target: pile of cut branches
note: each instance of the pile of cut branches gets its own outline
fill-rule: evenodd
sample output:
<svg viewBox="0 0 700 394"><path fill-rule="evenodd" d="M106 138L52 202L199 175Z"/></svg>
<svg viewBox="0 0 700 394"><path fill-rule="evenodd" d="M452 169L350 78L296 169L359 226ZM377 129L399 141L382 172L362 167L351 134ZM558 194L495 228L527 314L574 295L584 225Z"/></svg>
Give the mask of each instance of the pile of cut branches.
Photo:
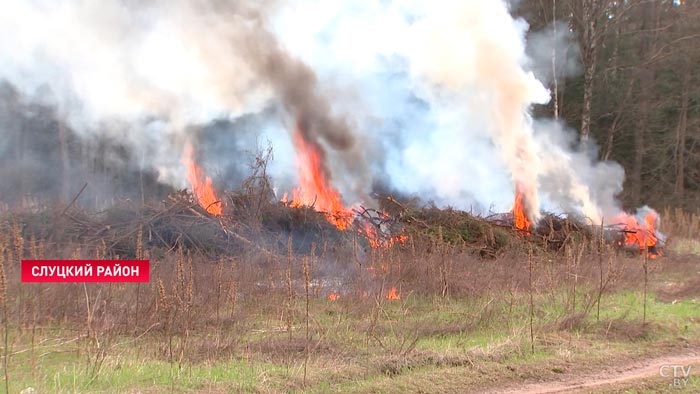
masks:
<svg viewBox="0 0 700 394"><path fill-rule="evenodd" d="M136 258L138 248L143 247L154 257L181 247L213 258L222 255L238 255L254 250L281 256L287 255L291 239L292 253L307 253L316 245L352 246L358 237L366 239L366 246L385 248L410 244L424 249L430 252L442 247L459 247L486 257L495 257L508 246L522 247L535 245L545 250L560 251L567 242L589 240L595 236L595 228L570 217L546 214L536 227L528 230L514 228L512 214L508 213L483 217L451 208L441 209L434 206L419 207L415 202L400 202L390 196L380 200L381 209L361 208L356 210L352 231L341 231L328 221L325 213L316 211L313 207L294 207L278 202L276 197L266 188L224 193L222 216L212 215L199 205L190 193L183 191L172 193L166 200L150 205L138 205L128 201L123 201L102 212L90 213L76 206L60 207L37 212L12 213L0 221L0 226L15 226L19 223L25 237L42 240L49 245L78 244L90 250L101 248L109 257Z"/></svg>
<svg viewBox="0 0 700 394"><path fill-rule="evenodd" d="M483 256L495 256L508 245L533 245L547 250L558 251L569 241L590 240L594 235L594 228L572 217L547 213L534 228L525 230L515 228L512 213L501 213L483 217L451 208L441 209L434 206L417 207L414 201L401 202L392 197L385 197L380 201L387 211L392 210L394 220L400 222L413 239L429 244L439 242L454 245L461 245L478 252Z"/></svg>
<svg viewBox="0 0 700 394"><path fill-rule="evenodd" d="M188 192L181 191L172 194L165 200L155 204L141 206L128 201L121 201L105 211L91 212L78 206L56 207L35 212L13 212L4 214L0 221L0 226L20 228L25 238L40 240L50 247L73 244L79 245L85 250L103 250L109 257L135 258L139 247L149 251L151 256L156 257L181 246L188 250L212 257L223 255L239 255L247 251L254 250L283 255L287 253L288 241L291 237L294 252L304 252L313 243L320 244L324 238L336 240L340 237L339 231L326 220L324 214L307 207L293 208L277 202L271 202L264 205L254 218L247 209L247 206L232 198L225 202L223 215L219 216L212 215L200 206Z"/></svg>

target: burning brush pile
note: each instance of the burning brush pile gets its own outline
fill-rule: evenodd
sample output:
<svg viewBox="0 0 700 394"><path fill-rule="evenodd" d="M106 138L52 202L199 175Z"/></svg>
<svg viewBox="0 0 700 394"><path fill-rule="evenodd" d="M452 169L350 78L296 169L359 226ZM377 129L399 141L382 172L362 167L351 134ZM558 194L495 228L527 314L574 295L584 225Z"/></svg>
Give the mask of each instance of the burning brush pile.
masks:
<svg viewBox="0 0 700 394"><path fill-rule="evenodd" d="M283 256L291 245L295 253L307 253L312 244L330 243L358 247L368 250L384 250L392 248L412 248L419 245L429 251L435 245L452 245L486 258L497 257L507 246L527 248L536 247L556 252L561 251L569 241L591 240L600 235L611 245L628 252L646 254L652 258L660 254L663 237L657 230L659 218L655 211L645 208L633 216L624 214L611 223L594 223L567 215L543 214L535 222L527 211L523 193L517 192L510 212L478 215L450 208L441 209L433 205L422 206L412 199L400 200L389 195L377 196L377 208L344 205L340 194L330 183L324 172L320 152L299 133L295 135L295 146L299 153L299 187L279 197L275 194L267 177L255 170L240 190L223 192L215 190L212 180L197 163L190 145L185 146L182 158L191 188L169 195L166 200L154 205L141 207L125 202L99 214L90 215L77 208L67 208L54 217L66 231L56 232L48 228L44 219L27 216L19 219L27 224L23 230L28 236L50 240L60 243L104 244L112 255L134 257L139 238L155 253L166 252L180 246L213 257L221 255L241 255L254 250ZM258 161L263 167L268 164L263 160Z"/></svg>
<svg viewBox="0 0 700 394"><path fill-rule="evenodd" d="M436 241L470 248L483 256L494 256L515 240L533 243L550 250L559 250L572 238L603 236L612 245L654 257L664 241L658 230L659 215L647 207L628 215L617 200L624 182L624 169L617 163L600 160L591 140L579 144L578 135L560 119L533 118L532 105L546 104L553 94L536 76L532 65L553 63L537 55L556 53L549 47L527 53L527 24L513 16L510 1L453 1L424 6L418 2L372 2L346 10L343 2L331 5L322 21L314 2L300 2L293 7L267 7L264 2L236 2L207 6L187 0L124 7L119 1L106 0L119 14L95 12L87 2L70 2L59 7L40 7L31 3L18 5L17 17L0 24L10 35L26 37L20 52L9 39L0 52L11 54L0 71L20 101L32 102L38 91L46 91L61 132L75 135L70 145L62 142L60 158L45 167L57 172L46 177L60 179L64 202L75 187L72 180L88 174L91 189L110 181L94 163L110 160L130 168L148 169L168 190L188 189L154 205L136 206L125 202L94 216L73 207L51 215L54 232L41 228L42 218L27 222L28 235L75 241L103 242L117 254L131 257L139 234L153 246L170 249L179 244L210 254L237 253L251 248L277 253L285 250L290 237L299 250L324 241L361 243L369 250L435 245ZM245 175L244 152L256 151L265 139L275 148L274 166L260 160L239 190L230 192ZM105 154L90 141L112 141L117 136L125 157ZM90 37L67 45L63 37ZM91 156L71 157L72 150L91 152ZM572 46L567 35L551 41ZM84 59L92 59L87 74ZM83 163L84 171L70 172ZM67 149L82 143L85 149ZM50 24L56 29L35 29ZM377 197L376 190L391 190ZM464 212L474 205L476 214ZM96 17L88 24L84 15Z"/></svg>
<svg viewBox="0 0 700 394"><path fill-rule="evenodd" d="M376 196L376 207L346 206L339 191L332 186L324 166L323 151L305 139L298 129L293 138L298 157L297 165L299 185L289 193L277 196L265 171L271 152L264 157L259 157L251 175L238 191L217 191L212 180L198 163L191 144L186 144L180 161L186 169L189 189L170 194L164 202L143 206L124 201L103 212L91 215L76 207L68 206L59 213L24 214L11 220L25 223L23 231L28 238L48 240L56 244L77 243L87 245L102 245L111 256L132 257L138 256L137 245L143 241L154 254L166 253L180 246L208 256L239 255L254 251L283 255L291 248L296 253L308 253L313 244L330 243L368 250L385 250L393 248L414 248L418 245L429 252L437 245L450 245L486 258L497 257L507 246L527 248L536 247L555 252L561 251L570 240L590 240L601 236L609 244L627 252L644 254L652 258L660 255L664 237L658 231L659 217L655 211L646 207L638 211L637 215L620 214L611 222L596 223L569 215L541 214L531 215L524 193L517 191L510 212L477 215L454 209L419 204L417 199L398 199L390 195Z"/></svg>
<svg viewBox="0 0 700 394"><path fill-rule="evenodd" d="M511 225L524 236L535 239L558 250L574 233L589 238L594 237L594 233L602 234L602 238L612 245L627 251L647 255L653 259L661 254L664 236L657 231L660 222L658 214L652 208L644 207L639 210L636 215L621 214L616 217L611 224L606 224L602 221L597 224L566 216L558 216L551 213L544 215L535 225L529 220L522 202L522 194L517 192L512 212L508 214L499 214L491 216L487 219L503 225Z"/></svg>

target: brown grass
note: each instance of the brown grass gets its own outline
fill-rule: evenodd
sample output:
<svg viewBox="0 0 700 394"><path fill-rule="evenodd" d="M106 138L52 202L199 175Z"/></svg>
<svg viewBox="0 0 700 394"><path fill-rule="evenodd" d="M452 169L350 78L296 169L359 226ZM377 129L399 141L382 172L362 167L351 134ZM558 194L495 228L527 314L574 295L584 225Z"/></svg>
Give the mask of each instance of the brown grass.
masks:
<svg viewBox="0 0 700 394"><path fill-rule="evenodd" d="M697 238L700 233L700 210L694 211L686 211L680 208L665 207L661 216L661 230L670 237L685 238Z"/></svg>
<svg viewBox="0 0 700 394"><path fill-rule="evenodd" d="M587 317L608 293L628 289L640 289L645 277L642 259L599 246L600 238L571 238L560 251L529 244L527 237L514 237L494 255L483 255L483 248L460 242L438 225L434 234L385 249L372 249L350 234L339 234L334 230L315 230L307 240L295 230L271 236L260 231L263 248L236 242L236 254L211 254L211 248L198 248L183 239L165 249L147 224L115 245L107 236L89 243L80 238L64 239L22 221L20 214L0 222L0 293L5 339L13 328L31 327L32 338L36 327L79 327L86 334L81 343L88 366L99 376L103 361L111 355L115 338L157 337L156 357L170 363L174 385L186 365L231 358L255 356L308 370L297 384L301 389L320 379L311 369L321 357L351 358L354 352L380 351L384 356L373 364L381 373L394 377L423 366L466 367L476 359L502 361L513 355L546 349L551 334L591 328L599 337L632 341L644 339L656 326L642 327L638 321L602 319L592 327ZM30 287L19 283L18 263L23 256L57 258L73 257L122 258L125 250L151 259L151 284L61 284ZM460 355L430 353L416 346L421 339L468 335L501 324L514 333L530 333L522 343L510 338ZM648 275L657 277L697 270L697 263L672 256L648 261ZM664 302L700 295L700 280L688 280L666 287L650 282L650 287ZM414 316L439 310L453 301L462 303L461 315L453 316L438 326ZM679 214L679 223L667 224L680 232L695 225L693 219ZM390 287L398 288L402 299L396 302L385 299ZM524 304L530 313L528 319L516 315ZM330 292L341 295L335 303L325 299ZM551 312L542 307L544 302L561 308ZM5 367L10 346L7 342L4 348ZM263 205L257 218L268 213ZM522 252L532 247L529 255Z"/></svg>

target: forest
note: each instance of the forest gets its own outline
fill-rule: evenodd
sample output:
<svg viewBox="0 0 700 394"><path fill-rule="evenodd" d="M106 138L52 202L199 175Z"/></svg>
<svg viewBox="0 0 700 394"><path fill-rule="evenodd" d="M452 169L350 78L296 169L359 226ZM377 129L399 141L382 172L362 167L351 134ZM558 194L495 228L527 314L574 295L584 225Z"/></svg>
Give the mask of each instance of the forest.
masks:
<svg viewBox="0 0 700 394"><path fill-rule="evenodd" d="M626 175L623 199L630 208L645 203L658 206L671 205L693 208L699 205L698 189L700 184L699 105L698 72L700 28L700 8L697 1L629 1L585 0L577 1L555 0L523 0L515 9L530 25L530 32L551 32L555 29L567 29L572 33L571 42L551 53L552 67L549 71L553 99L548 105L537 108L536 114L564 118L567 124L577 130L582 141L590 139L598 144L599 159L617 161L623 165ZM578 64L574 75L566 74L566 61L573 58ZM551 24L557 20L556 28Z"/></svg>

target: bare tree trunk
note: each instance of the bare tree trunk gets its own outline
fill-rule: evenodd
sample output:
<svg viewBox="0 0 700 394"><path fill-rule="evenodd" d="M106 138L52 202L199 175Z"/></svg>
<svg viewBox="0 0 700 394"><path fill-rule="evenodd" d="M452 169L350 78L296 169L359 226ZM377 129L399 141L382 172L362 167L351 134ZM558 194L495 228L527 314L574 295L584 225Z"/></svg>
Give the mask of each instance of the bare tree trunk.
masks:
<svg viewBox="0 0 700 394"><path fill-rule="evenodd" d="M615 136L624 108L631 94L633 83L630 81L624 97L619 100L618 110L614 115L613 121L608 130L602 156L602 160L610 160L613 148ZM613 48L610 58L609 71L609 75L606 71L606 83L610 86L618 86L619 66L619 44L622 27L622 23L618 20L615 24L614 33L612 42ZM615 17L619 18L623 6L621 2L618 2L615 7Z"/></svg>
<svg viewBox="0 0 700 394"><path fill-rule="evenodd" d="M595 65L586 65L584 73L584 88L583 107L581 117L581 133L580 138L581 142L585 143L589 140L590 136L591 112L591 106L593 95L593 82Z"/></svg>
<svg viewBox="0 0 700 394"><path fill-rule="evenodd" d="M634 145L635 149L633 165L631 177L632 182L631 186L632 200L633 205L639 205L641 201L642 181L642 174L645 146L644 137L646 133L647 123L646 115L649 111L649 99L642 99L639 108L640 115L638 119L638 124L634 132ZM641 95L642 97L648 94L649 89L644 87L641 90ZM650 83L646 78L642 78L640 85L647 85Z"/></svg>
<svg viewBox="0 0 700 394"><path fill-rule="evenodd" d="M625 108L626 104L631 96L632 90L634 85L634 81L630 79L625 95L622 100L620 100L619 106L616 112L612 123L608 131L602 157L602 160L610 160L614 144L614 140L617 129L619 123Z"/></svg>
<svg viewBox="0 0 700 394"><path fill-rule="evenodd" d="M631 200L634 205L639 205L641 201L642 183L642 176L646 146L645 141L648 125L648 117L651 110L651 94L655 78L655 74L650 64L645 64L654 51L657 36L656 29L658 21L656 17L657 11L657 2L653 2L644 3L642 13L641 39L639 50L639 60L642 64L639 69L638 76L640 89L639 96L639 105L637 115L638 122L634 132L634 144L635 150L632 170L631 175Z"/></svg>
<svg viewBox="0 0 700 394"><path fill-rule="evenodd" d="M681 108L677 130L675 151L676 167L675 192L676 196L681 200L684 196L685 162L685 155L687 132L687 126L689 99L690 67L686 67L684 74L681 97Z"/></svg>
<svg viewBox="0 0 700 394"><path fill-rule="evenodd" d="M619 46L622 27L622 23L618 21L616 24L614 31L613 48L610 59L610 76L612 81L616 81L618 76L619 58ZM619 2L615 10L616 15L619 14L622 6Z"/></svg>
<svg viewBox="0 0 700 394"><path fill-rule="evenodd" d="M596 0L582 0L582 10L581 21L583 29L582 34L583 38L582 49L582 60L584 68L584 88L583 105L581 117L581 132L580 139L582 143L586 143L590 135L591 113L591 107L593 96L593 87L597 57L596 19L593 10Z"/></svg>
<svg viewBox="0 0 700 394"><path fill-rule="evenodd" d="M599 45L603 36L605 31L610 23L606 18L607 13L611 0L581 0L570 2L571 13L574 23L574 27L578 32L581 49L581 59L584 70L583 103L582 102L580 141L585 145L590 138L591 128L592 106ZM604 25L598 25L602 21Z"/></svg>

